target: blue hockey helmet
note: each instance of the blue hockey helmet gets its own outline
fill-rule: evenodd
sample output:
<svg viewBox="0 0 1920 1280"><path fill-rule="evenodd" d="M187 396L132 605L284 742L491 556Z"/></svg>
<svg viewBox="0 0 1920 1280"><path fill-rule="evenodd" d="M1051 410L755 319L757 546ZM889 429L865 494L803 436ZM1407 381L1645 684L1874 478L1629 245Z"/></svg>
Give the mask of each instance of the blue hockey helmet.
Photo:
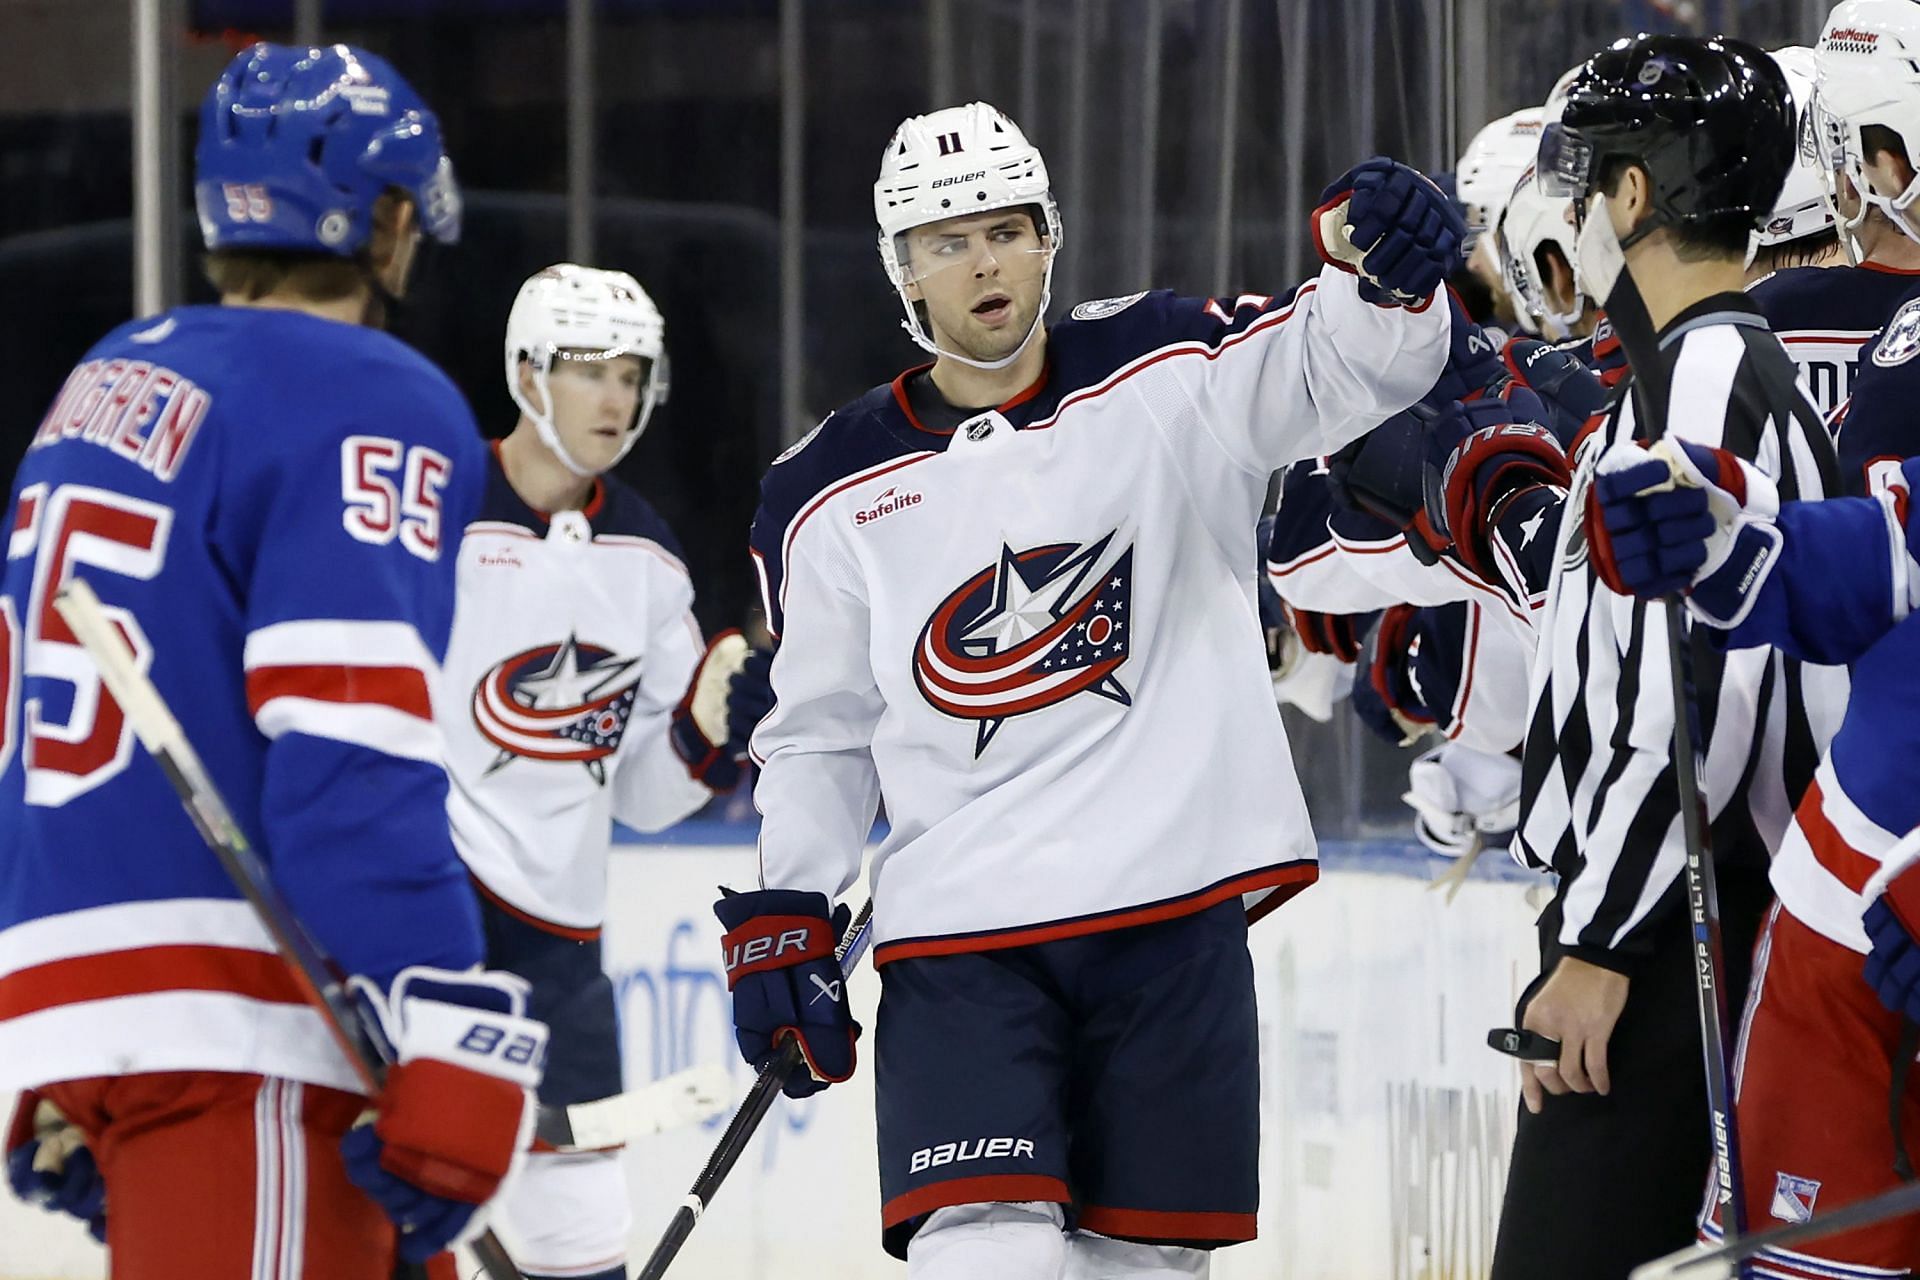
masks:
<svg viewBox="0 0 1920 1280"><path fill-rule="evenodd" d="M361 250L370 238L375 201L390 188L412 196L423 231L443 243L458 241L462 202L437 118L411 86L384 59L350 46L306 47L259 43L237 55L204 99L196 158L195 201L204 240L208 250L232 248L303 251L350 256Z"/></svg>

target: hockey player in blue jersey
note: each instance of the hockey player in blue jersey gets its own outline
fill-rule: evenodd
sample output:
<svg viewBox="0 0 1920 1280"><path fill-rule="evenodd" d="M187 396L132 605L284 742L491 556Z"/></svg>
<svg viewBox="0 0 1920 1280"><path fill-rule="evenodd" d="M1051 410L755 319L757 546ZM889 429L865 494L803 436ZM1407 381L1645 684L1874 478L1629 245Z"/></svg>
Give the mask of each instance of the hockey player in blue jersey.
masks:
<svg viewBox="0 0 1920 1280"><path fill-rule="evenodd" d="M519 290L506 326L504 378L521 416L491 455L485 498L458 554L459 604L437 705L446 736L454 841L480 892L488 965L522 975L532 984L528 1010L551 1029L542 1102L562 1107L612 1096L623 1088L614 987L601 967L611 822L650 832L670 827L740 780L749 732L770 704L766 653L753 654L735 631L707 646L691 613L694 593L675 535L647 501L610 471L637 442L669 390L664 320L644 289L627 273L563 264L536 273ZM536 1152L500 1207L503 1231L529 1277L620 1280L631 1222L621 1151Z"/></svg>
<svg viewBox="0 0 1920 1280"><path fill-rule="evenodd" d="M388 1278L398 1259L421 1262L471 1233L527 1143L546 1030L524 1014L520 982L484 971L476 905L446 825L447 784L431 695L453 615L455 556L484 489L485 454L462 396L426 359L376 328L385 304L404 295L419 236L455 240L461 204L435 116L385 61L351 48L254 47L237 56L203 106L194 191L220 307L182 307L117 328L82 359L41 423L12 486L0 625L0 1087L20 1091L7 1165L15 1190L89 1213L103 1202L79 1191L90 1159L104 1180L104 1232L116 1276ZM92 585L180 720L286 899L334 962L355 979L398 1056L381 1094L368 1098L254 914L208 850L49 601L72 578Z"/></svg>
<svg viewBox="0 0 1920 1280"><path fill-rule="evenodd" d="M1245 929L1315 877L1314 844L1271 691L1250 569L1268 475L1282 462L1331 452L1429 391L1446 363L1451 313L1436 289L1458 257L1462 224L1437 187L1405 166L1374 158L1328 188L1312 225L1327 268L1288 294L1195 299L1160 291L1084 303L1048 326L1049 281L1064 229L1041 154L1000 111L978 102L906 120L887 144L874 194L880 253L912 337L934 357L837 411L768 471L752 539L779 644L771 673L777 706L754 734L762 824L760 884L719 902L739 1044L758 1063L796 1035L807 1062L786 1088L805 1095L852 1074L856 1036L831 948L881 798L891 830L872 863L874 952L883 991L874 1039L884 1244L917 1280L1205 1276L1209 1249L1253 1238L1258 1197L1258 1041Z"/></svg>

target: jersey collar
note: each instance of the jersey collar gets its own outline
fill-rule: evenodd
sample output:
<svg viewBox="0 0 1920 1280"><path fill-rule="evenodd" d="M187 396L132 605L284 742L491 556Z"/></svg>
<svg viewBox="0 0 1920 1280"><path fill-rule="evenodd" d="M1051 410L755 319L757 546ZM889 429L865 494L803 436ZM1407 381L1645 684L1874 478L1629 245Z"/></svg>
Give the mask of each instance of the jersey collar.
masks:
<svg viewBox="0 0 1920 1280"><path fill-rule="evenodd" d="M939 436L951 436L955 427L929 427L913 409L908 388L909 381L930 371L934 366L931 361L908 369L896 377L891 384L892 394L897 405L910 424L920 431ZM1034 399L1045 389L1051 373L1052 363L1050 354L1039 375L1030 385L1002 404L970 408L951 406L962 420L992 409L1003 414Z"/></svg>
<svg viewBox="0 0 1920 1280"><path fill-rule="evenodd" d="M490 480L495 491L496 503L489 503L497 510L504 508L531 518L521 522L541 526L551 523L551 514L531 507L515 490L506 474L502 457L502 440L494 439L489 442L490 466ZM595 477L588 500L580 513L590 521L599 514L605 504L607 489L603 478Z"/></svg>

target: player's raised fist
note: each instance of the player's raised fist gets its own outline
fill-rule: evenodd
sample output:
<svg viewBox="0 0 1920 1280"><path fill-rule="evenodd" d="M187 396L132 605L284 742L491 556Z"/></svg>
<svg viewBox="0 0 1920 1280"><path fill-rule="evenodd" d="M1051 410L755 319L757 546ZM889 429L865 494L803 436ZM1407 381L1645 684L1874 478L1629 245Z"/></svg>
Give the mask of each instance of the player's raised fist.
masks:
<svg viewBox="0 0 1920 1280"><path fill-rule="evenodd" d="M1324 261L1357 274L1387 296L1371 300L1411 306L1426 301L1460 261L1460 248L1466 232L1464 220L1442 191L1422 173L1385 157L1374 157L1359 164L1324 189L1312 219L1316 246Z"/></svg>

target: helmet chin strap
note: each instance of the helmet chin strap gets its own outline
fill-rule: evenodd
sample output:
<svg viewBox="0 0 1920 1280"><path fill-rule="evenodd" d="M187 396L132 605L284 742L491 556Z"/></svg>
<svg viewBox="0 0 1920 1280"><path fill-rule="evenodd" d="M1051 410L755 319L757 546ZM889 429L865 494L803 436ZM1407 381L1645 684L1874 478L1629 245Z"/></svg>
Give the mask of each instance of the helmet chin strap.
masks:
<svg viewBox="0 0 1920 1280"><path fill-rule="evenodd" d="M1020 358L1044 327L1044 319L1051 301L1051 281L1055 258L1049 253L1043 284L1043 293L1034 318L1020 344L1006 356L993 361L982 361L942 347L928 334L920 322L912 301L906 298L904 285L900 290L900 298L908 314L902 325L916 344L930 353L984 371L996 371L1010 366Z"/></svg>
<svg viewBox="0 0 1920 1280"><path fill-rule="evenodd" d="M514 401L533 424L540 440L568 472L581 479L594 479L600 472L582 466L566 449L552 420L550 411L537 410L516 385L512 387ZM535 382L543 402L550 406L552 398L547 369L535 365L534 373Z"/></svg>

